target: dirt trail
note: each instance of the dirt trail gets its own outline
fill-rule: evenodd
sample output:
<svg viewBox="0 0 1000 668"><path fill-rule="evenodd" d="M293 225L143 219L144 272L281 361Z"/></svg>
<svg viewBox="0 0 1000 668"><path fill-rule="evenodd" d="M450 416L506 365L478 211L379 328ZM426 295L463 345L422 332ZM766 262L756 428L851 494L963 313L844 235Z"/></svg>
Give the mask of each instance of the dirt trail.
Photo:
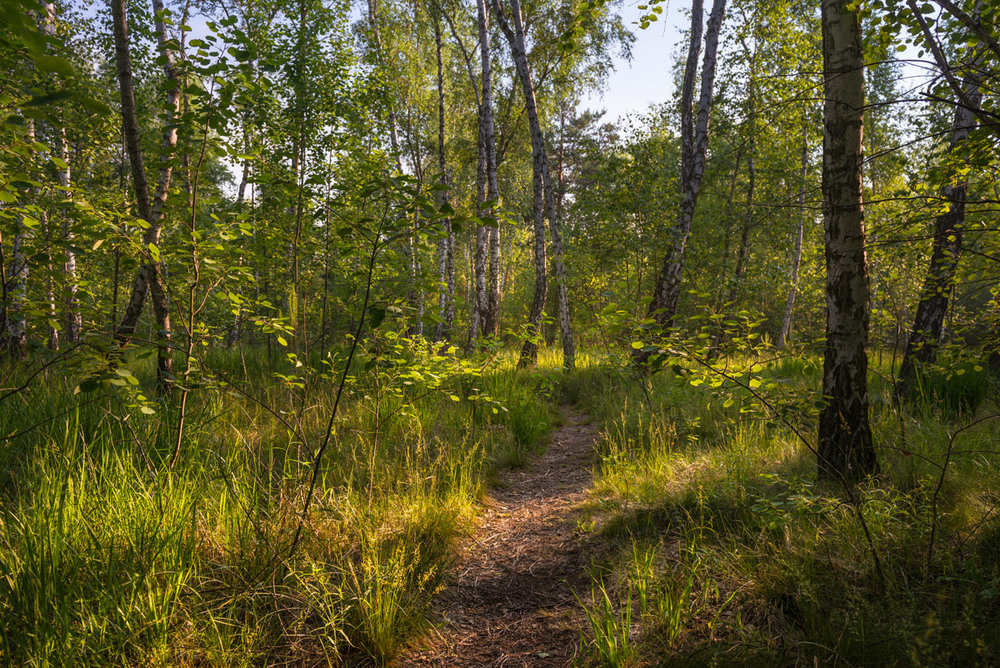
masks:
<svg viewBox="0 0 1000 668"><path fill-rule="evenodd" d="M567 666L576 654L582 620L580 608L572 592L582 595L590 589L584 570L588 560L576 529L576 509L592 479L588 464L599 433L597 427L586 423L585 414L564 408L566 424L556 431L545 455L533 460L528 469L508 472L486 501L487 509L450 582L434 608L441 621L421 648L408 652L395 665L469 667Z"/></svg>

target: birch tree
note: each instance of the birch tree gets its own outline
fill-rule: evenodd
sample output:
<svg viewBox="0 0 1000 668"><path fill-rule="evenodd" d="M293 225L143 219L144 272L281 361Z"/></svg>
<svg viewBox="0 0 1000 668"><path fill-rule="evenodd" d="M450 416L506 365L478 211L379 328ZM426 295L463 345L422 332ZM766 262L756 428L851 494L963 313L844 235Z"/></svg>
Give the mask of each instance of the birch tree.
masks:
<svg viewBox="0 0 1000 668"><path fill-rule="evenodd" d="M438 243L439 283L438 306L440 319L435 329L434 337L437 341L450 339L454 324L455 273L454 258L455 237L450 220L444 220L444 234ZM437 89L438 119L437 148L438 166L444 186L448 186L445 136L446 120L443 49L441 22L441 12L436 6L431 9L435 42L435 51L437 70ZM440 193L440 207L450 206L448 189L443 189Z"/></svg>
<svg viewBox="0 0 1000 668"><path fill-rule="evenodd" d="M699 55L701 50L703 30L703 0L693 0L690 42L685 66L681 96L681 202L677 219L670 233L669 247L662 264L648 309L648 315L661 329L670 327L676 314L686 249L706 162L719 36L725 13L726 0L714 0L705 35L705 52L702 66L700 96L696 113L693 105ZM652 352L647 348L633 352L633 360L640 367L645 366Z"/></svg>
<svg viewBox="0 0 1000 668"><path fill-rule="evenodd" d="M547 294L545 222L547 218L551 232L558 293L558 302L564 366L571 370L575 365L575 350L569 315L569 305L559 221L555 209L555 199L544 136L542 132L537 108L535 91L525 45L523 20L519 0L511 0L511 21L507 20L498 2L494 2L500 24L509 44L522 88L529 125L532 151L533 205L533 245L535 268L534 294L528 321L528 335L522 346L519 364L524 367L537 361L537 337Z"/></svg>
<svg viewBox="0 0 1000 668"><path fill-rule="evenodd" d="M134 281L130 298L116 333L116 340L123 346L132 339L148 295L151 300L157 328L158 348L157 378L159 387L164 388L173 374L170 344L171 330L168 298L159 247L163 225L163 218L172 176L174 154L177 144L177 128L173 121L179 110L180 99L173 55L167 45L162 0L153 0L158 46L168 84L166 103L167 112L161 143L160 166L154 196L150 198L138 128L131 61L129 51L129 29L124 0L111 0L116 66L121 103L121 112L126 150L128 154L138 215L147 225L142 238L144 255Z"/></svg>
<svg viewBox="0 0 1000 668"><path fill-rule="evenodd" d="M794 238L793 248L791 256L790 283L785 305L781 327L775 343L778 348L784 348L788 342L792 326L795 301L798 287L805 230L806 215L805 206L806 180L808 173L809 156L808 149L808 126L804 126L802 142L801 171L801 181L798 199L799 211L799 219L797 228Z"/></svg>
<svg viewBox="0 0 1000 668"><path fill-rule="evenodd" d="M865 251L865 231L862 198L864 67L860 22L856 9L846 0L822 0L822 26L824 65L824 144L823 177L827 312L825 353L822 390L824 402L819 419L818 464L820 476L825 478L857 480L878 471L870 426L867 376L868 362L869 287Z"/></svg>
<svg viewBox="0 0 1000 668"><path fill-rule="evenodd" d="M492 70L489 28L489 9L486 0L477 0L477 11L480 53L481 77L481 93L479 101L479 140L477 182L477 213L481 218L491 216L499 198L499 189L497 179L497 164L492 92ZM500 271L499 226L478 225L476 233L475 274L477 312L474 317L470 340L478 336L477 325L483 336L495 336L499 323L499 283Z"/></svg>
<svg viewBox="0 0 1000 668"><path fill-rule="evenodd" d="M964 222L969 187L968 176L961 176L954 182L947 183L941 190L941 198L948 208L935 219L931 258L899 373L899 390L902 395L912 394L919 367L935 362L946 315L954 287L957 267L962 248ZM959 156L969 140L969 135L979 126L976 112L982 100L981 84L973 63L963 81L967 98L975 107L956 105L950 144L950 154Z"/></svg>

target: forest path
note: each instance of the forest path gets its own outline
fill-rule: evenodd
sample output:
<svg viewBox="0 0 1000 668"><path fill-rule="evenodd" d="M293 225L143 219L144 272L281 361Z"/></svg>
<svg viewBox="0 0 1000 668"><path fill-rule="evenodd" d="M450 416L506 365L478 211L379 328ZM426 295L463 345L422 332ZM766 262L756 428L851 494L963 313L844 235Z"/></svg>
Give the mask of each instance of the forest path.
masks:
<svg viewBox="0 0 1000 668"><path fill-rule="evenodd" d="M599 427L588 423L586 414L564 406L565 424L555 431L545 454L533 460L527 469L508 471L485 501L486 511L434 609L441 621L419 648L406 652L395 665L469 667L567 666L576 656L583 614L573 592L583 596L591 585L584 568L587 561L576 525L578 509L593 478L590 469L592 454L599 437Z"/></svg>

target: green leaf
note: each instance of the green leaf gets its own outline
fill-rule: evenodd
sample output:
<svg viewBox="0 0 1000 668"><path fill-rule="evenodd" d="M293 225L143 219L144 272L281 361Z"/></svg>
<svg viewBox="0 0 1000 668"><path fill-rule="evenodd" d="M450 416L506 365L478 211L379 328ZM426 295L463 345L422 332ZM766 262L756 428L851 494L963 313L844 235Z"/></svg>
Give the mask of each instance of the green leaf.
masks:
<svg viewBox="0 0 1000 668"><path fill-rule="evenodd" d="M79 94L74 94L73 97L78 103L90 112L100 115L109 115L113 112L110 107L104 103L88 96Z"/></svg>
<svg viewBox="0 0 1000 668"><path fill-rule="evenodd" d="M34 96L22 106L27 107L32 107L43 106L71 98L73 94L69 91L62 90L42 95L38 95Z"/></svg>
<svg viewBox="0 0 1000 668"><path fill-rule="evenodd" d="M74 393L74 394L82 392L87 393L97 390L100 386L100 380L96 378L92 377L86 379L79 384Z"/></svg>
<svg viewBox="0 0 1000 668"><path fill-rule="evenodd" d="M67 76L73 76L75 70L70 61L62 57L46 55L40 55L33 58L35 65L41 70Z"/></svg>

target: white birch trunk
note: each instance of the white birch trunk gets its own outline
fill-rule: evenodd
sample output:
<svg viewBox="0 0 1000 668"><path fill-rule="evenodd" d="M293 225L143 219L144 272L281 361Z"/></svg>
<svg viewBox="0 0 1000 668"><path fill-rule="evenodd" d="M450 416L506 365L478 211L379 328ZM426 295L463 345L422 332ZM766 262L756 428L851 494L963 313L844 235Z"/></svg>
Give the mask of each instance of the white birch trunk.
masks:
<svg viewBox="0 0 1000 668"><path fill-rule="evenodd" d="M849 6L849 0L822 0L825 105L823 178L825 245L827 276L827 318L823 386L824 405L819 415L818 467L820 476L832 479L860 480L878 470L870 429L867 375L867 352L869 313L869 287L866 263L864 218L862 200L864 65L859 16Z"/></svg>

